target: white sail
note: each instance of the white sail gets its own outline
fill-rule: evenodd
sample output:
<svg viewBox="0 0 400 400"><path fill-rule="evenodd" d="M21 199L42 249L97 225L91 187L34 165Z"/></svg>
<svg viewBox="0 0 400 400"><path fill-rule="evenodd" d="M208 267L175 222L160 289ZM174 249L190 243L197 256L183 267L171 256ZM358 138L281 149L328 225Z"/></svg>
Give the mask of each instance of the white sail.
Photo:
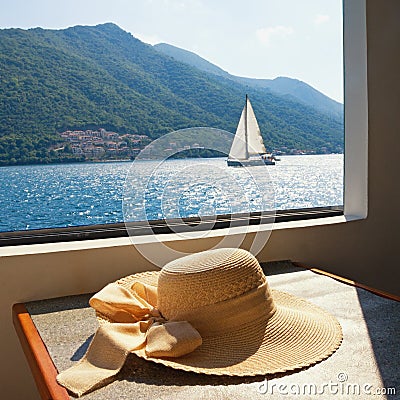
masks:
<svg viewBox="0 0 400 400"><path fill-rule="evenodd" d="M249 99L246 96L246 103L243 109L229 155L229 159L247 160L249 156L254 155L265 154L266 151L257 121Z"/></svg>
<svg viewBox="0 0 400 400"><path fill-rule="evenodd" d="M241 115L234 139L230 150L229 157L231 159L248 159L248 155L246 139L245 137L246 133L246 127L245 129L246 121L246 105L242 111Z"/></svg>
<svg viewBox="0 0 400 400"><path fill-rule="evenodd" d="M264 154L267 153L260 130L259 126L249 99L247 99L247 136L248 152L249 156L252 155Z"/></svg>

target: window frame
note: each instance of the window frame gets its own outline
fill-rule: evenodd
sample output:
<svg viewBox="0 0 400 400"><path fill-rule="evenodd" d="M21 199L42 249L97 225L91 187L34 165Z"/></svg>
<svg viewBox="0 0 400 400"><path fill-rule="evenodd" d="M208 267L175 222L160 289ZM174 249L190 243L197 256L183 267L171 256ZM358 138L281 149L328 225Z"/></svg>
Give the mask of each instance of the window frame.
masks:
<svg viewBox="0 0 400 400"><path fill-rule="evenodd" d="M343 215L343 205L322 207L284 210L271 213L265 212L255 212L248 214L232 214L212 216L204 218L196 217L186 218L179 220L162 220L140 221L133 223L130 227L130 231L136 231L135 236L142 236L179 233L194 231L214 230L253 225L257 225L304 220L339 216ZM77 241L125 237L129 237L125 223L121 223L80 226L60 228L50 228L25 231L0 232L0 247L22 245Z"/></svg>
<svg viewBox="0 0 400 400"><path fill-rule="evenodd" d="M342 222L368 218L368 110L367 87L367 53L366 0L343 0L343 37L344 91L344 136L345 140L344 163L344 205L280 211L276 212L274 229L279 228L279 224L285 222L281 227L290 228L293 221L293 227L298 227L297 221L304 221L303 226L316 224L314 220L318 219L318 224ZM109 224L8 232L0 232L0 247L7 246L89 240L124 237L128 236L124 223ZM267 213L251 213L247 218L237 215L225 215L213 217L214 225L211 229L216 230L234 226L241 227L251 225L259 225L262 231L266 217L270 225L271 219ZM171 221L157 220L138 224L138 236L156 234L172 233L168 225ZM198 230L210 228L210 224L195 218L186 218L181 221L180 228L184 230L194 227ZM344 218L329 220L329 217L343 217Z"/></svg>

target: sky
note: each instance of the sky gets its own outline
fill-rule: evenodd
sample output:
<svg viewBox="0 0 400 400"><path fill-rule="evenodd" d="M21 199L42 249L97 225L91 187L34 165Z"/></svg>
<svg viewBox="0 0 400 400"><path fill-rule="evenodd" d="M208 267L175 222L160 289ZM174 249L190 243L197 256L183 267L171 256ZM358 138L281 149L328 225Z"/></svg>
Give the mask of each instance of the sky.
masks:
<svg viewBox="0 0 400 400"><path fill-rule="evenodd" d="M336 101L343 102L342 9L342 0L152 0L0 0L0 28L26 28L39 27L53 29L61 29L77 25L95 25L111 21L139 39L150 44L164 42L193 52L234 75L256 78L273 78L284 76L304 81Z"/></svg>

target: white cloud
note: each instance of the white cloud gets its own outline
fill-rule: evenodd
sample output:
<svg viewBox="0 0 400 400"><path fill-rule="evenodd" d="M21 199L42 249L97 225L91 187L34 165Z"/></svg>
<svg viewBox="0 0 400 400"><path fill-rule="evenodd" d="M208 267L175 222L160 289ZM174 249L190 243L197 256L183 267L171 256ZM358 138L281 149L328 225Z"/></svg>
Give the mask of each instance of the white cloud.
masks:
<svg viewBox="0 0 400 400"><path fill-rule="evenodd" d="M329 21L330 20L330 16L329 15L325 15L319 14L314 18L314 22L316 25L320 25L325 23Z"/></svg>
<svg viewBox="0 0 400 400"><path fill-rule="evenodd" d="M261 43L267 46L271 45L271 40L274 38L284 38L292 34L293 34L294 30L292 27L288 26L279 25L277 26L262 28L258 29L256 32L257 37Z"/></svg>

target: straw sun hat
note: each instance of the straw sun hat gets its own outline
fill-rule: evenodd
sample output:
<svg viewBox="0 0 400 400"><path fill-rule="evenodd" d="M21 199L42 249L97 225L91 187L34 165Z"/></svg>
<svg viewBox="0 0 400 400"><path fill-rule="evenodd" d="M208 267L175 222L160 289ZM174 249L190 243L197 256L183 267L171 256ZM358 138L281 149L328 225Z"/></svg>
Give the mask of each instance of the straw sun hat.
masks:
<svg viewBox="0 0 400 400"><path fill-rule="evenodd" d="M341 327L335 317L318 307L290 294L270 289L265 276L256 258L246 251L239 249L217 249L186 256L166 264L161 270L134 274L109 285L90 299L90 304L96 311L100 326L84 358L57 377L58 382L76 394L80 395L101 386L120 370L128 353L133 353L150 361L163 364L169 367L199 373L217 375L244 376L264 375L293 370L314 364L330 356L340 345L342 338Z"/></svg>

